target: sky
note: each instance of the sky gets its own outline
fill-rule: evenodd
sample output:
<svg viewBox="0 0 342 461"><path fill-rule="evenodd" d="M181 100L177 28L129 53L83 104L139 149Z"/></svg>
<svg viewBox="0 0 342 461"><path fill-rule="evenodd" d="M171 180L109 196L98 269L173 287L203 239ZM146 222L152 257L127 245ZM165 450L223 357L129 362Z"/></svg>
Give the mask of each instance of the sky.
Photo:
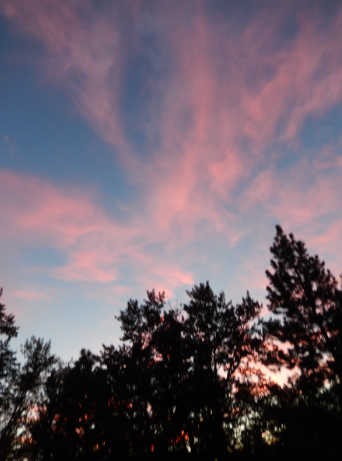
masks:
<svg viewBox="0 0 342 461"><path fill-rule="evenodd" d="M118 344L121 333L116 317L130 298L143 300L147 290L164 291L171 306L187 301L186 290L208 279L215 292L225 291L227 300L238 303L247 292L264 304L271 247L277 223L306 243L309 253L318 254L337 277L342 271L342 3L333 1L187 0L1 0L0 7L0 283L7 312L13 313L20 330L15 345L34 335L52 341L52 351L64 359L77 358L82 346L98 353L103 344Z"/></svg>

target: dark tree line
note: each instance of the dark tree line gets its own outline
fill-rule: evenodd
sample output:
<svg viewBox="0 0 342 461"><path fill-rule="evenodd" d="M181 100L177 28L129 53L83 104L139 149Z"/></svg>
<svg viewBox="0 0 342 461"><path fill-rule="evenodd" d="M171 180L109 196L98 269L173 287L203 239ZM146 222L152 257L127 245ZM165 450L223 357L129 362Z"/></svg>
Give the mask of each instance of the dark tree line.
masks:
<svg viewBox="0 0 342 461"><path fill-rule="evenodd" d="M142 304L132 299L117 318L123 331L121 347L104 346L99 356L83 349L77 362L62 365L50 352L50 344L34 338L26 343L23 350L26 361L20 366L8 344L17 333L13 316L5 314L5 307L0 304L0 425L0 459L63 460L100 460L186 458L215 460L228 458L245 459L299 459L316 455L340 459L342 359L342 292L337 281L319 258L308 254L304 243L286 235L278 225L271 250L271 269L267 272L268 321L260 317L261 305L247 294L237 306L227 301L223 292L215 296L208 282L194 287L187 292L188 302L178 308L169 307L162 293L147 292L147 298ZM289 380L281 387L265 377L266 368L272 371L289 370Z"/></svg>

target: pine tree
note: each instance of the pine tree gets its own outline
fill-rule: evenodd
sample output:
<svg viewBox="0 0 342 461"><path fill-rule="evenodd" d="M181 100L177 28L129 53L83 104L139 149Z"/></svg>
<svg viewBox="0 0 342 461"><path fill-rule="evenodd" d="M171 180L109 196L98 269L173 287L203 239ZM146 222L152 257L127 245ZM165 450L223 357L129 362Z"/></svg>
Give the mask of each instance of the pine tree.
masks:
<svg viewBox="0 0 342 461"><path fill-rule="evenodd" d="M274 316L267 324L267 331L274 340L283 344L286 352L279 350L279 363L284 365L290 370L296 371L293 381L295 388L304 395L315 395L328 380L342 380L342 293L334 276L325 267L325 263L316 255L310 257L303 242L295 239L293 234L285 235L281 227L276 225L276 235L272 246L270 250L273 256L271 263L273 271L265 271L270 283L267 289L269 303L268 307Z"/></svg>

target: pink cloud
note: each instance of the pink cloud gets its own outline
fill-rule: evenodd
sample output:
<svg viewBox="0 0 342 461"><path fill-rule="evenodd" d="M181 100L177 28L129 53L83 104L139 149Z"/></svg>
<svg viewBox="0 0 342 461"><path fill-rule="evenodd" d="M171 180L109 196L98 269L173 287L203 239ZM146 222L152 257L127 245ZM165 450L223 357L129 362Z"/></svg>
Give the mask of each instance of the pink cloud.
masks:
<svg viewBox="0 0 342 461"><path fill-rule="evenodd" d="M167 270L156 262L155 258L145 248L159 238L159 231L157 226L153 233L143 217L136 212L125 225L106 215L105 210L98 205L94 196L74 187L58 188L47 181L30 176L12 173L5 170L0 170L0 211L5 223L1 230L2 239L14 241L16 245L55 248L65 256L67 261L65 265L51 269L39 268L56 278L71 281L82 281L108 283L116 281L120 276L124 266L128 264L134 271L144 273L143 281L150 287L157 285L167 287L170 293L178 285L189 282L191 275L169 262Z"/></svg>
<svg viewBox="0 0 342 461"><path fill-rule="evenodd" d="M188 271L181 270L181 268L174 266L167 261L160 263L157 273L151 274L151 268L154 268L155 264L159 261L150 257L150 263L147 267L148 269L146 273L139 274L137 278L142 286L154 288L158 292L165 292L166 297L169 299L173 297L173 288L180 286L184 286L189 287L194 284L194 276ZM149 282L153 279L153 286L151 286Z"/></svg>
<svg viewBox="0 0 342 461"><path fill-rule="evenodd" d="M135 7L134 2L128 1L118 5L119 9L108 15L99 11L97 15L97 21L92 20L91 3L87 1L74 0L70 1L49 0L42 2L38 0L21 0L15 3L5 0L2 4L1 9L3 13L13 24L15 29L43 43L48 54L48 59L44 63L44 71L49 79L59 84L67 85L75 102L82 114L107 141L116 146L125 147L125 141L117 107L120 94L124 55L123 53L125 28L119 25L122 18L134 14Z"/></svg>
<svg viewBox="0 0 342 461"><path fill-rule="evenodd" d="M263 172L256 176L241 196L240 206L244 213L250 215L250 219L256 221L262 218L267 224L272 218L273 224L280 223L285 232L293 232L296 238L304 241L310 254L319 254L336 276L341 273L341 263L342 253L339 242L342 236L342 220L340 212L342 208L342 185L339 175L330 173L325 175L315 169L306 158L293 167L286 170L281 174L269 171ZM266 240L262 234L258 237L258 244L266 255L271 242ZM258 280L258 270L252 277L252 284ZM254 258L252 266L256 263ZM270 235L268 230L265 235ZM248 271L249 262L246 266Z"/></svg>
<svg viewBox="0 0 342 461"><path fill-rule="evenodd" d="M307 116L318 116L328 110L341 100L342 88L341 82L342 60L336 40L341 34L340 26L341 12L328 26L323 24L313 12L306 12L306 16L297 15L298 25L298 33L291 43L281 43L278 32L281 28L283 16L275 14L273 10L256 17L233 43L229 39L223 46L226 52L226 58L235 58L234 64L236 79L233 83L232 88L227 94L235 93L237 103L232 105L236 111L236 120L241 123L242 131L251 141L256 148L263 147L277 136L285 140L293 141ZM253 84L247 84L245 80L252 76Z"/></svg>
<svg viewBox="0 0 342 461"><path fill-rule="evenodd" d="M116 267L111 267L114 257L103 258L105 256L101 251L90 248L88 252L77 251L68 255L70 259L67 266L54 268L51 273L54 277L68 281L83 281L107 283L114 282L117 278L119 272ZM108 265L106 268L106 261Z"/></svg>
<svg viewBox="0 0 342 461"><path fill-rule="evenodd" d="M318 152L316 154L313 160L313 166L319 170L334 169L342 167L342 157L341 153L342 149L342 137L340 136L336 143L331 143L326 145Z"/></svg>
<svg viewBox="0 0 342 461"><path fill-rule="evenodd" d="M235 236L239 234L236 224L238 220L236 213L227 212L226 205L235 205L234 192L251 178L263 160L265 148L278 141L294 144L306 116L318 117L342 100L342 61L336 42L336 37L342 35L339 27L341 15L332 20L331 27L323 27L318 18L311 14L306 18L299 17L299 33L289 45L278 44L278 49L271 51L270 43L277 39L277 31L282 18L265 14L258 17L244 29L234 34L229 31L231 25L216 27L199 14L185 26L181 14L169 12L164 22L172 44L175 72L160 85L162 116L152 122L161 135L161 146L148 166L140 165L139 169L149 188L148 197L156 214L170 230L180 226L185 232L187 238L193 238L205 220L206 226L225 232L229 229ZM297 212L297 219L304 220L319 214L308 193L305 207L289 210L283 197L284 212L272 209L280 218ZM257 186L259 194L274 194L264 182L273 172L264 170L262 184ZM328 181L323 181L316 196L322 201L322 196L333 193ZM279 187L274 169L272 186ZM254 83L250 84L247 79L255 74ZM158 172L165 173L158 182Z"/></svg>
<svg viewBox="0 0 342 461"><path fill-rule="evenodd" d="M12 297L27 300L47 300L51 299L51 296L39 290L34 290L30 289L32 290L18 290L14 291L11 293Z"/></svg>
<svg viewBox="0 0 342 461"><path fill-rule="evenodd" d="M44 43L48 53L51 72L68 85L82 114L107 141L119 148L130 177L144 188L155 220L160 220L159 227L170 235L177 226L189 239L203 219L218 229L225 229L234 217L224 213L225 205L232 200L232 195L241 182L247 180L262 158L264 148L277 138L293 142L306 116L318 116L342 99L342 60L335 42L342 38L339 15L324 28L314 11L306 17L297 13L298 35L288 44L283 44L278 36L284 11L280 9L262 13L243 28L233 28L230 22L218 24L208 21L198 3L195 14L188 16L190 6L180 4L176 7L164 2L156 6L152 20L148 9L131 2L102 11L94 9L86 2L67 2L51 0L47 2L21 0L15 3L4 1L3 12L17 27ZM154 96L145 108L149 121L144 121L144 130L148 135L158 134L162 142L157 150L151 144L149 162L136 156L122 124L118 98L123 85L123 73L131 57L145 50L138 40L146 28L151 29L161 41L168 43L172 69L167 77L154 85ZM125 38L125 28L119 24L124 15L124 25L130 24L130 45ZM163 58L151 56L152 65Z"/></svg>
<svg viewBox="0 0 342 461"><path fill-rule="evenodd" d="M9 138L6 134L2 134L2 137L7 145L8 151L10 156L13 157L16 155L17 151L17 147L15 138Z"/></svg>
<svg viewBox="0 0 342 461"><path fill-rule="evenodd" d="M305 161L282 173L277 171L273 160L279 155L278 148L266 159L265 150L277 144L296 146L298 135L307 117L319 117L342 100L342 58L338 44L342 41L341 12L325 25L312 9L306 17L297 13L298 32L290 41L282 40L279 35L284 12L282 8L259 14L244 27L206 17L198 2L193 12L193 4L164 2L155 3L153 12L133 1L118 3L101 11L88 2L52 0L43 3L37 0L4 0L2 10L15 27L42 43L46 49L47 77L67 87L82 115L99 134L116 149L129 180L139 187L141 210L130 209L127 224L110 218L91 195L77 190L63 191L43 181L6 173L4 185L11 190L4 206L9 217L8 232L61 249L67 253L68 264L51 272L56 277L64 279L110 282L119 281L122 266L128 262L138 274L143 266L145 276L171 287L192 282L193 275L172 263L156 270L156 259L145 249L149 245L161 243L167 255L193 241L205 241L209 235L223 236L231 247L245 234L245 214L252 214L254 207L263 217L275 219L290 229L320 220L340 209L340 181L315 174ZM124 86L124 75L130 63L140 53L145 53L152 66L165 72L165 78L144 82L151 91L151 97L142 110L142 131L147 137L147 155L142 157L127 136L120 96ZM154 54L142 44L141 38L147 30L154 34L162 51ZM317 168L340 160L337 155L322 152Z"/></svg>
<svg viewBox="0 0 342 461"><path fill-rule="evenodd" d="M271 171L261 171L248 185L240 197L240 205L244 211L259 212L261 206L271 215L290 226L295 226L307 224L311 226L313 222L319 222L329 216L338 216L337 212L342 205L342 186L338 175L328 175L324 176L311 165L307 159L303 158L292 167L281 172Z"/></svg>

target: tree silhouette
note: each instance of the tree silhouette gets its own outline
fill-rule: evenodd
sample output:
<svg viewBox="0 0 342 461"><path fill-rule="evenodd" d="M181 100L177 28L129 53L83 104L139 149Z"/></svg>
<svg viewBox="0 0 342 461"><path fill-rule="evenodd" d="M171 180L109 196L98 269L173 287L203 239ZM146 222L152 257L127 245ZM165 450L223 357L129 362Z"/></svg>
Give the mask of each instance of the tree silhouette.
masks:
<svg viewBox="0 0 342 461"><path fill-rule="evenodd" d="M293 380L293 384L297 390L305 395L315 395L327 380L338 379L341 383L342 377L342 292L338 288L337 281L330 271L325 269L325 263L317 256L310 256L307 251L303 242L296 240L292 233L287 237L280 226L277 226L274 242L270 250L273 256L271 263L273 271L265 271L270 283L267 288L269 304L268 308L276 316L267 323L267 331L274 340L289 345L286 352L279 350L279 363L284 365L290 370L297 370Z"/></svg>
<svg viewBox="0 0 342 461"><path fill-rule="evenodd" d="M121 328L123 332L122 340L129 343L130 350L129 359L126 365L127 386L131 391L131 411L134 415L134 420L133 429L134 439L132 442L133 451L141 453L148 453L154 449L156 434L160 433L160 429L154 427L156 423L156 409L152 409L152 400L157 390L157 381L154 376L155 370L156 360L158 353L154 347L152 339L154 334L162 321L162 312L165 305L165 293L160 293L157 295L153 289L151 292L147 291L147 298L140 306L137 300L130 300L125 310L120 312L118 319L121 323Z"/></svg>
<svg viewBox="0 0 342 461"><path fill-rule="evenodd" d="M274 444L285 458L290 456L298 460L304 457L333 456L340 452L341 416L341 394L342 296L336 280L318 256L309 256L304 243L294 238L293 234L285 235L281 227L276 225L276 234L272 247L271 271L265 271L270 283L267 289L268 307L273 317L264 324L264 331L269 340L273 342L273 362L293 372L287 383L281 390L274 385L272 398L264 407L264 416L269 427L273 425L273 436Z"/></svg>
<svg viewBox="0 0 342 461"><path fill-rule="evenodd" d="M264 343L256 324L261 308L258 302L253 301L248 294L239 305L233 306L231 302L226 302L223 291L216 297L208 282L195 287L187 293L191 301L183 307L188 316L185 321L185 333L192 347L193 367L193 386L192 393L193 410L196 418L195 423L199 428L200 450L214 455L227 450L227 445L234 446L234 431L243 414L246 419L252 404L264 385L263 375L257 365L259 354L264 354Z"/></svg>
<svg viewBox="0 0 342 461"><path fill-rule="evenodd" d="M5 305L0 303L0 457L6 457L11 450L14 436L11 430L9 430L9 426L15 393L14 385L18 367L15 352L10 349L10 341L12 338L17 336L18 328L15 326L13 314L5 314ZM3 291L1 287L0 292L0 298Z"/></svg>
<svg viewBox="0 0 342 461"><path fill-rule="evenodd" d="M157 453L166 451L170 448L179 451L185 449L190 429L188 389L188 356L183 333L184 327L181 312L177 309L171 309L162 313L160 322L151 339L151 346L155 352L155 359L153 363L153 393L151 397L151 401L153 424L157 434L154 451Z"/></svg>
<svg viewBox="0 0 342 461"><path fill-rule="evenodd" d="M118 433L113 430L109 439L108 432L114 427L109 417L114 396L108 391L108 385L105 372L99 365L99 359L89 351L81 350L80 356L73 366L69 365L53 372L48 379L46 385L46 393L48 398L45 404L40 407L39 418L33 426L32 433L36 443L35 456L45 459L57 459L70 460L76 459L89 460L98 460L107 459L114 441L118 443Z"/></svg>
<svg viewBox="0 0 342 461"><path fill-rule="evenodd" d="M0 440L0 459L20 458L26 452L30 451L29 443L31 435L29 429L35 408L41 400L43 387L46 377L56 363L58 359L50 353L50 342L46 343L41 339L33 337L25 342L21 349L24 360L23 364L18 363L14 352L9 349L9 342L11 338L17 336L18 327L14 327L14 315L6 315L4 305L0 304L0 334L6 338L0 340L0 423L1 427Z"/></svg>
<svg viewBox="0 0 342 461"><path fill-rule="evenodd" d="M136 301L129 300L126 310L121 312L119 318L124 335L122 339L129 342L130 355L125 370L128 386L134 388L132 406L135 414L134 425L140 435L144 431L144 445L132 443L141 452L148 452L151 446L157 452L190 448L192 453L206 452L209 457L227 452L227 445L234 445L233 428L242 415L247 416L251 402L255 402L258 393L264 382L262 374L256 365L259 355L265 354L266 347L255 322L262 307L247 295L240 305L233 306L231 302L226 302L224 294L214 295L208 282L194 287L188 294L190 301L179 309L166 308L164 294L156 295L154 291L147 293L147 300L141 305Z"/></svg>
<svg viewBox="0 0 342 461"><path fill-rule="evenodd" d="M132 366L131 350L126 346L121 346L117 349L113 346L103 346L103 351L101 351L102 379L106 383L105 387L102 387L101 396L103 403L101 407L101 414L98 410L98 419L103 428L103 438L108 456L112 454L113 458L121 459L125 459L136 451L137 453L143 447L144 433L139 431L140 427L140 415L138 415L139 405L135 384L137 383L136 367Z"/></svg>

